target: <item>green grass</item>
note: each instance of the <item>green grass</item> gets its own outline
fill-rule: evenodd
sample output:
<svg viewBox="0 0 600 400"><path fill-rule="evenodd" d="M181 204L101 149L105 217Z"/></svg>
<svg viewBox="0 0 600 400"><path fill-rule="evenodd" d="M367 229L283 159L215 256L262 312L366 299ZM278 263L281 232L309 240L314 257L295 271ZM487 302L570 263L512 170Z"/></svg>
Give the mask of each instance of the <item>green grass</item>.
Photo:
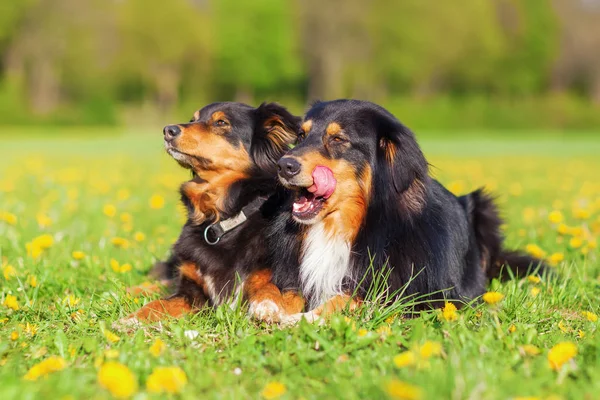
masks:
<svg viewBox="0 0 600 400"><path fill-rule="evenodd" d="M453 190L461 193L486 184L497 194L507 222L505 231L510 248L536 244L548 254L563 253L565 260L556 266L556 275L547 282L514 281L492 283L492 287L506 296L496 307L483 304L459 311L458 321L442 321L436 311L411 319L366 318L367 313L334 317L325 327L305 324L285 329L249 321L242 310L210 309L191 317L141 329L112 343L104 336L112 323L158 296L133 298L124 289L146 280L145 273L156 259L164 258L180 230L184 218L178 203L177 187L189 175L163 153L160 132L149 135L106 136L21 139L0 139L0 217L7 211L18 218L14 225L0 220L0 252L4 273L11 264L17 275L1 278L0 303L15 295L20 308L16 311L0 304L0 399L59 398L111 398L110 392L98 385L98 369L109 357L129 367L139 384L135 399L162 397L147 393L145 383L156 366L180 366L185 372L189 381L177 398L260 398L262 389L270 382L281 382L287 390L281 398L386 398L390 382L401 381L419 388L424 399L509 399L523 395L541 398L592 399L600 392L600 343L597 322L588 321L581 312L600 313L600 263L594 241L600 234L600 142L591 136L573 140L557 137L536 140L525 135L503 139L501 134L482 140L437 134L421 141L436 176ZM441 343L442 353L403 368L395 367L394 357L408 349L417 353L425 340ZM577 345L578 355L557 372L548 367L548 349L565 340ZM23 379L29 368L55 354L66 359L66 368L30 382ZM45 233L52 235L54 243L36 259L27 254L26 243ZM553 209L560 209L571 230L562 236L547 217ZM158 337L168 346L161 356L153 357L148 349ZM110 259L132 264L132 271L117 273L110 268ZM164 208L151 208L149 202L153 194L165 198ZM522 346L528 344L538 346L540 355L526 356ZM116 236L128 239L128 248L115 247L110 240ZM114 205L118 213L111 218L102 213L105 205ZM71 252L84 251L85 258L76 262ZM135 232L145 233L145 241L135 241ZM194 339L187 338L185 331L198 331ZM32 288L30 275L37 277L37 285ZM33 335L27 324L38 329Z"/></svg>

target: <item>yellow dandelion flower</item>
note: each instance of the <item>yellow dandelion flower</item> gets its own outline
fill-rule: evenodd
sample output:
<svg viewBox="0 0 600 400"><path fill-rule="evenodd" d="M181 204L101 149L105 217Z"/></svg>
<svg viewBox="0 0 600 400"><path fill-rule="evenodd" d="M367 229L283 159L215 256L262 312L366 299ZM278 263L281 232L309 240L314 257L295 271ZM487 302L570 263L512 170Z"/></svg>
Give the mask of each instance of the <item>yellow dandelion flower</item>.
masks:
<svg viewBox="0 0 600 400"><path fill-rule="evenodd" d="M565 321L561 321L563 320L559 321L558 325L559 331L560 329L563 333L567 333L570 332L570 328L565 325L564 322Z"/></svg>
<svg viewBox="0 0 600 400"><path fill-rule="evenodd" d="M569 242L569 246L574 249L576 249L580 248L583 244L583 239L580 237L572 237Z"/></svg>
<svg viewBox="0 0 600 400"><path fill-rule="evenodd" d="M165 200L163 196L156 194L155 194L150 198L149 202L150 208L155 209L159 209L163 208L165 204Z"/></svg>
<svg viewBox="0 0 600 400"><path fill-rule="evenodd" d="M25 331L25 333L33 337L37 332L38 330L38 326L31 324L27 322L23 327L23 328Z"/></svg>
<svg viewBox="0 0 600 400"><path fill-rule="evenodd" d="M40 377L48 375L48 374L62 370L66 367L67 363L62 357L56 356L52 356L30 368L24 377L24 379L32 381L36 380Z"/></svg>
<svg viewBox="0 0 600 400"><path fill-rule="evenodd" d="M16 296L11 295L7 294L3 303L4 306L11 309L16 311L19 310L19 305Z"/></svg>
<svg viewBox="0 0 600 400"><path fill-rule="evenodd" d="M63 298L62 301L63 304L68 306L69 307L73 307L80 303L81 299L80 299L75 296L71 294L70 294Z"/></svg>
<svg viewBox="0 0 600 400"><path fill-rule="evenodd" d="M538 287L533 287L530 289L530 293L532 297L536 297L541 291L542 290Z"/></svg>
<svg viewBox="0 0 600 400"><path fill-rule="evenodd" d="M591 249L596 249L597 247L597 242L596 238L592 238L588 240L587 247Z"/></svg>
<svg viewBox="0 0 600 400"><path fill-rule="evenodd" d="M138 387L137 379L127 366L114 361L109 361L101 366L97 377L99 384L110 392L114 397L121 398L127 398L133 395L137 391Z"/></svg>
<svg viewBox="0 0 600 400"><path fill-rule="evenodd" d="M129 190L125 189L119 189L117 193L117 199L121 201L127 200L130 196L130 194Z"/></svg>
<svg viewBox="0 0 600 400"><path fill-rule="evenodd" d="M498 292L486 292L482 297L483 301L487 303L488 304L493 305L501 301L504 297L504 295Z"/></svg>
<svg viewBox="0 0 600 400"><path fill-rule="evenodd" d="M453 194L458 195L464 192L465 190L465 183L462 181L453 181L447 185L448 190L453 193Z"/></svg>
<svg viewBox="0 0 600 400"><path fill-rule="evenodd" d="M534 275L529 275L527 278L527 280L531 283L536 284L540 282L541 280L542 279L538 276Z"/></svg>
<svg viewBox="0 0 600 400"><path fill-rule="evenodd" d="M10 225L16 225L17 221L17 216L9 212L4 211L0 211L0 221L3 221Z"/></svg>
<svg viewBox="0 0 600 400"><path fill-rule="evenodd" d="M595 322L598 321L598 316L594 313L586 311L583 311L582 314L584 318L591 322Z"/></svg>
<svg viewBox="0 0 600 400"><path fill-rule="evenodd" d="M268 400L272 399L276 399L286 393L287 389L285 385L280 382L275 381L266 384L261 393L262 397Z"/></svg>
<svg viewBox="0 0 600 400"><path fill-rule="evenodd" d="M416 386L395 379L390 381L386 384L385 389L387 393L391 398L399 400L420 400L423 396L422 389Z"/></svg>
<svg viewBox="0 0 600 400"><path fill-rule="evenodd" d="M534 257L539 258L544 258L546 254L546 252L537 245L533 244L528 244L525 249L527 253L528 253Z"/></svg>
<svg viewBox="0 0 600 400"><path fill-rule="evenodd" d="M443 306L441 316L444 320L449 321L455 321L458 319L458 315L456 306L452 303L448 302L446 302L444 308Z"/></svg>
<svg viewBox="0 0 600 400"><path fill-rule="evenodd" d="M111 204L107 204L103 206L103 212L106 216L111 218L115 216L117 212L117 210L115 206Z"/></svg>
<svg viewBox="0 0 600 400"><path fill-rule="evenodd" d="M134 240L138 242L142 242L143 241L146 239L146 235L144 233L140 232L136 232L134 235Z"/></svg>
<svg viewBox="0 0 600 400"><path fill-rule="evenodd" d="M532 207L528 207L523 210L523 216L524 222L528 224L532 222L535 219L536 215L535 209L532 208Z"/></svg>
<svg viewBox="0 0 600 400"><path fill-rule="evenodd" d="M118 350L114 349L109 349L104 352L104 355L106 359L111 359L118 358L120 353L119 352Z"/></svg>
<svg viewBox="0 0 600 400"><path fill-rule="evenodd" d="M126 212L124 212L120 214L120 218L121 222L126 223L132 223L133 219L132 215Z"/></svg>
<svg viewBox="0 0 600 400"><path fill-rule="evenodd" d="M564 260L564 254L559 252L556 252L549 256L547 260L548 264L552 266L556 266L557 265Z"/></svg>
<svg viewBox="0 0 600 400"><path fill-rule="evenodd" d="M522 351L527 355L530 356L534 356L540 354L541 351L540 350L537 346L529 344L527 344L522 346L521 347Z"/></svg>
<svg viewBox="0 0 600 400"><path fill-rule="evenodd" d="M578 337L580 338L584 338L585 336L585 332L581 330L579 330L578 333Z"/></svg>
<svg viewBox="0 0 600 400"><path fill-rule="evenodd" d="M578 352L577 348L575 344L571 342L561 342L556 345L549 351L548 355L548 359L550 367L555 370L559 370L562 366L576 356Z"/></svg>
<svg viewBox="0 0 600 400"><path fill-rule="evenodd" d="M125 249L129 247L129 242L127 239L120 237L114 237L111 239L111 243L116 247L123 248Z"/></svg>
<svg viewBox="0 0 600 400"><path fill-rule="evenodd" d="M565 235L569 233L569 228L566 224L562 223L560 223L557 227L557 232L562 235Z"/></svg>
<svg viewBox="0 0 600 400"><path fill-rule="evenodd" d="M411 351L406 351L399 354L394 357L393 362L396 367L401 368L414 365L416 362L416 358L415 354Z"/></svg>
<svg viewBox="0 0 600 400"><path fill-rule="evenodd" d="M43 249L38 246L34 245L32 242L28 242L27 244L26 242L26 249L28 256L33 257L31 258L35 259L39 258L43 251Z"/></svg>
<svg viewBox="0 0 600 400"><path fill-rule="evenodd" d="M509 333L513 333L516 332L517 328L514 324L510 324L512 325L508 328Z"/></svg>
<svg viewBox="0 0 600 400"><path fill-rule="evenodd" d="M72 254L72 258L76 260L83 260L81 259L85 258L85 253L82 251L73 251Z"/></svg>
<svg viewBox="0 0 600 400"><path fill-rule="evenodd" d="M362 328L360 328L357 333L357 334L359 337L363 337L367 335L370 332L366 329Z"/></svg>
<svg viewBox="0 0 600 400"><path fill-rule="evenodd" d="M18 340L19 336L19 333L16 331L12 331L10 337L11 341L14 341Z"/></svg>
<svg viewBox="0 0 600 400"><path fill-rule="evenodd" d="M109 342L114 343L118 342L120 339L121 338L109 330L105 330L104 333L105 338L109 341Z"/></svg>
<svg viewBox="0 0 600 400"><path fill-rule="evenodd" d="M166 344L159 338L157 338L151 346L149 350L151 354L155 357L159 356L163 353L166 348Z"/></svg>
<svg viewBox="0 0 600 400"><path fill-rule="evenodd" d="M49 234L43 234L33 239L32 244L34 247L38 247L44 250L50 248L54 244L54 240L52 236Z"/></svg>
<svg viewBox="0 0 600 400"><path fill-rule="evenodd" d="M564 218L562 212L558 210L553 210L555 211L550 212L548 216L548 218L551 223L558 224L562 222L563 222Z"/></svg>
<svg viewBox="0 0 600 400"><path fill-rule="evenodd" d="M111 269L115 272L119 273L123 273L131 271L132 267L131 264L127 263L121 264L116 260L111 258L110 263Z"/></svg>
<svg viewBox="0 0 600 400"><path fill-rule="evenodd" d="M17 275L17 271L16 270L13 266L9 264L2 267L2 271L5 279L8 281L13 277L14 277Z"/></svg>
<svg viewBox="0 0 600 400"><path fill-rule="evenodd" d="M384 337L387 336L391 335L392 331L390 327L387 325L381 325L376 331L379 335Z"/></svg>
<svg viewBox="0 0 600 400"><path fill-rule="evenodd" d="M427 359L433 356L437 356L441 354L442 350L442 346L441 343L432 341L427 341L420 347L419 351L421 358L426 359Z"/></svg>
<svg viewBox="0 0 600 400"><path fill-rule="evenodd" d="M37 277L34 275L28 275L27 279L27 283L29 286L34 288L38 286L38 284Z"/></svg>
<svg viewBox="0 0 600 400"><path fill-rule="evenodd" d="M187 377L184 371L179 367L156 367L148 378L146 384L148 391L152 393L163 393L163 392L175 394L180 393L187 383Z"/></svg>
<svg viewBox="0 0 600 400"><path fill-rule="evenodd" d="M573 215L575 218L585 220L590 218L591 217L591 213L589 209L582 208L578 208L573 210Z"/></svg>
<svg viewBox="0 0 600 400"><path fill-rule="evenodd" d="M36 216L37 223L40 228L44 228L48 227L52 225L53 220L45 214L43 213L38 213Z"/></svg>

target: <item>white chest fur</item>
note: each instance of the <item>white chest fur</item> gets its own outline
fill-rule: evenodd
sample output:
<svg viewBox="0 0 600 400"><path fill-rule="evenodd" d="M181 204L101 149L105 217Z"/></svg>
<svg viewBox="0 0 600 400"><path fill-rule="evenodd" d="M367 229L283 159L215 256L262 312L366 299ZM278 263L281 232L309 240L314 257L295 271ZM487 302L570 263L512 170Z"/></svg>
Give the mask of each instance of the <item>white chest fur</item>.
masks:
<svg viewBox="0 0 600 400"><path fill-rule="evenodd" d="M342 238L325 231L323 222L318 222L310 227L303 245L303 254L300 269L300 276L303 286L303 293L311 298L310 310L314 308L323 302L338 294L343 294L342 285L344 279L350 272L350 244Z"/></svg>

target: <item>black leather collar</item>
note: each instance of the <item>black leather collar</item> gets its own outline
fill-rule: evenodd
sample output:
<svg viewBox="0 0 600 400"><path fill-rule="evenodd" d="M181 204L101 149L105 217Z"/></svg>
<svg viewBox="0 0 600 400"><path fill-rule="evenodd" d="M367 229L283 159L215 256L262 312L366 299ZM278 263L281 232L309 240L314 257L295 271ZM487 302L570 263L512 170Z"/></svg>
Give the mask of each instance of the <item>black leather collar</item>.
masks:
<svg viewBox="0 0 600 400"><path fill-rule="evenodd" d="M252 215L257 212L267 199L264 197L258 197L242 208L242 210L237 214L227 219L221 220L206 227L204 231L204 238L206 243L210 245L216 245L220 240L223 235L241 225ZM209 238L210 234L214 239Z"/></svg>

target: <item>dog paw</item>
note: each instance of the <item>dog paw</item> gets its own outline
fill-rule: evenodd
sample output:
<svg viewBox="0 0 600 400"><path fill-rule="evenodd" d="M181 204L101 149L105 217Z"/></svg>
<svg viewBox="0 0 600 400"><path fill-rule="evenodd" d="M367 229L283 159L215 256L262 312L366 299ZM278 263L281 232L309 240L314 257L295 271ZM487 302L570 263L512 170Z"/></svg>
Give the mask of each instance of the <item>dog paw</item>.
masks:
<svg viewBox="0 0 600 400"><path fill-rule="evenodd" d="M141 328L142 324L138 318L134 316L127 316L129 317L119 319L112 324L112 328L116 331L126 333L130 333Z"/></svg>
<svg viewBox="0 0 600 400"><path fill-rule="evenodd" d="M280 320L280 315L281 311L278 305L274 302L270 300L262 300L262 301L250 304L249 310L249 314L251 317L261 321L270 322L268 323L277 322Z"/></svg>
<svg viewBox="0 0 600 400"><path fill-rule="evenodd" d="M321 318L318 314L311 311L311 312L293 314L289 315L282 316L280 319L280 325L288 327L296 325L303 319L310 323L316 323L319 325L323 325L325 321Z"/></svg>

